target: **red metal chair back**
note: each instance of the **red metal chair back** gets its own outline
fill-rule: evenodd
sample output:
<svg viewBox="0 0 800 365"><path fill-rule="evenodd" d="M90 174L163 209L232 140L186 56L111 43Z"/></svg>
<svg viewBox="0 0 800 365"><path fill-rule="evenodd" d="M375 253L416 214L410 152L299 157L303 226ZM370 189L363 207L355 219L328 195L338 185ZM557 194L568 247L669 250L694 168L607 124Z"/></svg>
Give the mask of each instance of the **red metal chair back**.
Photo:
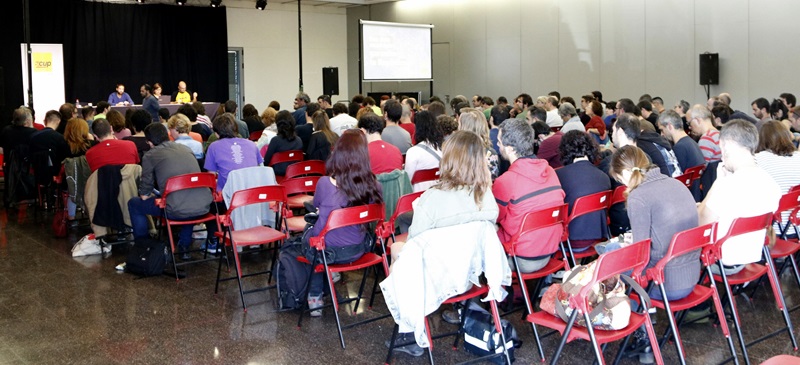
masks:
<svg viewBox="0 0 800 365"><path fill-rule="evenodd" d="M434 181L439 180L440 174L439 168L432 168L434 169L417 170L411 180L412 185L419 183L430 181Z"/></svg>
<svg viewBox="0 0 800 365"><path fill-rule="evenodd" d="M574 204L568 221L571 221L577 217L594 212L603 210L607 210L610 205L612 191L603 191L600 192L584 196L577 199Z"/></svg>
<svg viewBox="0 0 800 365"><path fill-rule="evenodd" d="M587 300L595 285L616 275L624 273L628 271L632 271L631 277L636 280L641 277L642 272L649 262L651 239L646 239L613 251L600 255L595 264L594 272L591 281L580 291L578 295L570 298L570 305L586 313L590 312L589 306Z"/></svg>
<svg viewBox="0 0 800 365"><path fill-rule="evenodd" d="M766 229L771 223L773 213L766 213L761 215L750 217L746 217L734 219L726 234L722 237L717 238L714 244L713 253L717 259L721 259L721 247L729 238ZM764 239L764 243L768 245L768 240Z"/></svg>
<svg viewBox="0 0 800 365"><path fill-rule="evenodd" d="M782 196L779 201L779 205L777 209L773 215L773 221L777 222L781 222L782 220L781 214L786 211L792 210L800 206L800 189L798 189L793 191L791 190Z"/></svg>
<svg viewBox="0 0 800 365"><path fill-rule="evenodd" d="M196 173L193 173L178 175L172 177L168 179L162 195L162 199L166 200L169 194L176 191L188 189L201 188L209 188L215 196L215 201L217 198L216 193L217 181L216 174L208 172L200 172Z"/></svg>
<svg viewBox="0 0 800 365"><path fill-rule="evenodd" d="M611 199L611 201L609 204L609 208L614 205L625 202L627 198L624 194L627 188L627 186L625 185L621 185L614 189Z"/></svg>
<svg viewBox="0 0 800 365"><path fill-rule="evenodd" d="M280 163L291 162L296 162L303 161L304 159L303 151L299 150L291 150L282 152L277 152L272 155L271 159L268 164L268 166L273 166Z"/></svg>
<svg viewBox="0 0 800 365"><path fill-rule="evenodd" d="M230 217L233 212L237 209L249 205L267 203L274 203L278 204L277 208L279 213L286 218L287 202L287 198L284 187L279 185L272 185L268 186L261 186L237 191L233 194L228 211L222 223L231 228L232 224Z"/></svg>
<svg viewBox="0 0 800 365"><path fill-rule="evenodd" d="M262 131L256 131L249 134L249 140L254 141L258 141L260 138L262 134Z"/></svg>
<svg viewBox="0 0 800 365"><path fill-rule="evenodd" d="M705 165L700 165L688 168L683 171L685 175L691 174L692 181L699 179L703 174L705 169Z"/></svg>
<svg viewBox="0 0 800 365"><path fill-rule="evenodd" d="M320 250L325 250L325 238L326 234L335 229L346 227L366 224L374 222L378 223L378 230L380 230L381 224L385 217L385 212L383 204L370 204L358 206L336 209L331 212L325 225L318 236L310 238L310 246ZM382 236L382 233L377 236Z"/></svg>
<svg viewBox="0 0 800 365"><path fill-rule="evenodd" d="M417 192L403 195L398 199L395 211L390 218L390 222L394 223L399 216L404 213L409 212L413 210L412 203L424 193L424 191L419 191L421 192Z"/></svg>
<svg viewBox="0 0 800 365"><path fill-rule="evenodd" d="M558 227L559 231L558 239L550 242L538 242L534 249L525 254L540 256L551 254L558 251L561 242L565 241L568 237L567 225L568 213L568 204L563 204L557 206L543 209L525 214L518 232L514 234L506 246L512 251L508 254L515 255L515 248L521 238L529 234L554 227Z"/></svg>
<svg viewBox="0 0 800 365"><path fill-rule="evenodd" d="M680 175L674 178L684 184L687 188L691 188L692 184L694 180L693 177L694 173L685 173L681 175Z"/></svg>
<svg viewBox="0 0 800 365"><path fill-rule="evenodd" d="M285 180L279 184L285 188L285 194L288 196L304 193L315 193L318 181L322 176L307 176L305 177L297 177Z"/></svg>
<svg viewBox="0 0 800 365"><path fill-rule="evenodd" d="M673 236L666 254L653 268L648 270L648 278L659 283L664 283L664 270L666 266L672 259L697 250L701 250L712 245L714 238L714 232L716 229L716 223L712 223L679 232Z"/></svg>
<svg viewBox="0 0 800 365"><path fill-rule="evenodd" d="M286 179L288 179L300 176L317 175L325 175L326 171L325 162L320 160L307 160L305 161L297 162L288 166L284 175Z"/></svg>
<svg viewBox="0 0 800 365"><path fill-rule="evenodd" d="M792 192L800 190L800 185L796 185L798 186L794 186L790 188L788 192Z"/></svg>

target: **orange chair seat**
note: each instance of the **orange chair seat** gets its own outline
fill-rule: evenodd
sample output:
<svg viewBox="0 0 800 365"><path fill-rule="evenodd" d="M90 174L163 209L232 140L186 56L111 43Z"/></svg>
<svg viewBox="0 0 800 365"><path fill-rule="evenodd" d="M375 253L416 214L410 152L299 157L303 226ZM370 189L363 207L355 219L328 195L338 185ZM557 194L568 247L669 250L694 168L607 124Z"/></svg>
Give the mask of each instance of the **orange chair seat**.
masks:
<svg viewBox="0 0 800 365"><path fill-rule="evenodd" d="M298 216L290 217L286 219L287 223L287 229L291 232L303 232L305 228L306 224L304 216Z"/></svg>
<svg viewBox="0 0 800 365"><path fill-rule="evenodd" d="M774 246L770 248L771 259L772 258L774 259L786 257L794 254L800 250L800 245L797 241L786 240L777 238Z"/></svg>
<svg viewBox="0 0 800 365"><path fill-rule="evenodd" d="M281 240L287 237L285 234L270 227L259 226L241 230L234 230L231 234L235 246L239 247L256 245L269 243Z"/></svg>
<svg viewBox="0 0 800 365"><path fill-rule="evenodd" d="M165 218L166 222L170 225L178 225L197 224L206 222L210 220L216 220L216 216L212 213L208 213L200 217L192 220L183 220L169 219Z"/></svg>
<svg viewBox="0 0 800 365"><path fill-rule="evenodd" d="M291 209L296 209L303 208L306 201L312 201L314 197L311 195L300 194L287 197L288 207Z"/></svg>
<svg viewBox="0 0 800 365"><path fill-rule="evenodd" d="M709 299L713 294L713 290L708 287L700 285L696 285L692 292L686 297L679 300L669 300L670 306L672 312L676 312L692 308ZM660 309L665 309L663 300L651 299L652 305Z"/></svg>
<svg viewBox="0 0 800 365"><path fill-rule="evenodd" d="M630 334L637 328L643 325L646 318L644 315L635 312L631 314L629 325L625 328L620 330L607 330L594 329L595 338L597 338L598 344L602 344L619 340ZM540 311L527 316L526 320L535 324L558 330L562 336L567 324L558 317L546 312ZM575 325L570 332L567 341L568 343L575 339L580 339L590 341L590 337L586 328Z"/></svg>
<svg viewBox="0 0 800 365"><path fill-rule="evenodd" d="M764 265L756 264L748 264L743 270L733 275L728 275L727 278L729 285L734 285L743 284L754 280L759 278L767 273L768 268ZM714 274L714 281L722 282L721 276Z"/></svg>
<svg viewBox="0 0 800 365"><path fill-rule="evenodd" d="M522 280L531 280L536 279L547 276L554 273L564 269L564 263L562 260L551 258L549 262L544 267L539 270L535 272L529 273L522 273ZM514 269L512 272L512 278L517 279L517 274Z"/></svg>
<svg viewBox="0 0 800 365"><path fill-rule="evenodd" d="M354 262L343 264L329 264L328 266L331 272L342 272L358 270L383 263L382 257L372 253L366 253ZM325 272L324 264L317 264L314 270L317 273ZM310 264L308 260L304 257L298 256L297 260L306 264Z"/></svg>

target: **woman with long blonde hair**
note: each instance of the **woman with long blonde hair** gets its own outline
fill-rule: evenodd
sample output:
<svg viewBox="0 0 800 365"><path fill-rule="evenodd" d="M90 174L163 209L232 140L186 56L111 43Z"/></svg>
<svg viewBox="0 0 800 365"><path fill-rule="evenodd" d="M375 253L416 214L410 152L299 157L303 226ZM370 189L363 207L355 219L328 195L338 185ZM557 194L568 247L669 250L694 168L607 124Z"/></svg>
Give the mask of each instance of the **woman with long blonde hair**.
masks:
<svg viewBox="0 0 800 365"><path fill-rule="evenodd" d="M483 112L474 108L461 109L461 113L458 119L459 130L464 130L472 132L480 136L485 151L484 155L488 165L492 180L496 179L499 175L499 162L497 152L493 147L490 138L489 129L489 125Z"/></svg>

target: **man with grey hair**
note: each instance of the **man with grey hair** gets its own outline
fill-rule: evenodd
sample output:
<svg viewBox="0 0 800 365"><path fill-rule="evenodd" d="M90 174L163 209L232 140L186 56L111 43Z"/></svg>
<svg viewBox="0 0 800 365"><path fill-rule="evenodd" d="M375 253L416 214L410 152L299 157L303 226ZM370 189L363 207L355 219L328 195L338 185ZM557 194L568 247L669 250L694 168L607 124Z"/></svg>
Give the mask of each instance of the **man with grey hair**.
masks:
<svg viewBox="0 0 800 365"><path fill-rule="evenodd" d="M719 145L719 132L714 126L712 121L713 117L711 113L704 105L696 104L686 113L686 118L692 132L700 137L698 144L704 157L706 164L721 160L721 151Z"/></svg>
<svg viewBox="0 0 800 365"><path fill-rule="evenodd" d="M555 172L546 160L536 158L534 154L534 131L525 120L508 119L500 125L498 136L498 146L503 157L510 161L510 168L493 182L492 191L499 208L499 214L497 219L499 240L507 242L518 232L524 216L526 213L563 204L565 195ZM527 235L520 240L517 252L519 256L532 258L540 255L526 255L525 252L531 250L530 247L547 239L554 239L558 233L548 229L533 235ZM549 256L532 259L518 258L519 269L523 274L541 269L549 260Z"/></svg>
<svg viewBox="0 0 800 365"><path fill-rule="evenodd" d="M6 126L2 131L2 135L0 135L0 152L7 154L20 145L28 145L32 134L36 132L36 129L32 128L33 120L32 114L28 108L24 107L19 108L14 110L11 125ZM6 163L4 159L4 164Z"/></svg>
<svg viewBox="0 0 800 365"><path fill-rule="evenodd" d="M683 123L679 115L673 110L665 110L658 118L658 122L662 135L668 140L673 143L673 151L678 161L679 166L684 170L695 166L704 165L705 161L701 150L697 143L684 132Z"/></svg>
<svg viewBox="0 0 800 365"><path fill-rule="evenodd" d="M292 115L295 120L297 126L302 125L307 123L306 114L306 105L310 102L310 98L307 93L302 92L298 92L295 97L293 106L295 110ZM247 138L247 136L242 136L243 138Z"/></svg>
<svg viewBox="0 0 800 365"><path fill-rule="evenodd" d="M575 108L571 103L567 103L565 102L558 107L558 112L561 119L564 123L560 131L565 134L573 130L577 130L585 132L585 127L581 121ZM548 125L552 125L548 121Z"/></svg>
<svg viewBox="0 0 800 365"><path fill-rule="evenodd" d="M781 196L779 187L772 177L755 163L754 152L758 143L758 132L753 124L740 119L728 121L719 138L722 160L717 169L717 178L704 200L698 207L700 225L718 221L717 239L726 233L734 219L755 216L774 212L777 208ZM764 243L765 229L732 238L725 242L721 249L721 260L726 274L730 275L740 271L748 264L762 260L762 247Z"/></svg>

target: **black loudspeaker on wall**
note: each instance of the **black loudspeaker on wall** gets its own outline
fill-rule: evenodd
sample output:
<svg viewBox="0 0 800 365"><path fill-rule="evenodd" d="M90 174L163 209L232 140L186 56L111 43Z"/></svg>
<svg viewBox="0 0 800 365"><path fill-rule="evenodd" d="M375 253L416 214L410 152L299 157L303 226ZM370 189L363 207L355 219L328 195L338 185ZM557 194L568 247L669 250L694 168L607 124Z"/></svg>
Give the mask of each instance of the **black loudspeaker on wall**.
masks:
<svg viewBox="0 0 800 365"><path fill-rule="evenodd" d="M699 55L699 65L700 85L715 85L719 84L719 53L705 53Z"/></svg>
<svg viewBox="0 0 800 365"><path fill-rule="evenodd" d="M323 84L323 95L339 95L338 67L324 67L322 70L323 78L322 76Z"/></svg>

